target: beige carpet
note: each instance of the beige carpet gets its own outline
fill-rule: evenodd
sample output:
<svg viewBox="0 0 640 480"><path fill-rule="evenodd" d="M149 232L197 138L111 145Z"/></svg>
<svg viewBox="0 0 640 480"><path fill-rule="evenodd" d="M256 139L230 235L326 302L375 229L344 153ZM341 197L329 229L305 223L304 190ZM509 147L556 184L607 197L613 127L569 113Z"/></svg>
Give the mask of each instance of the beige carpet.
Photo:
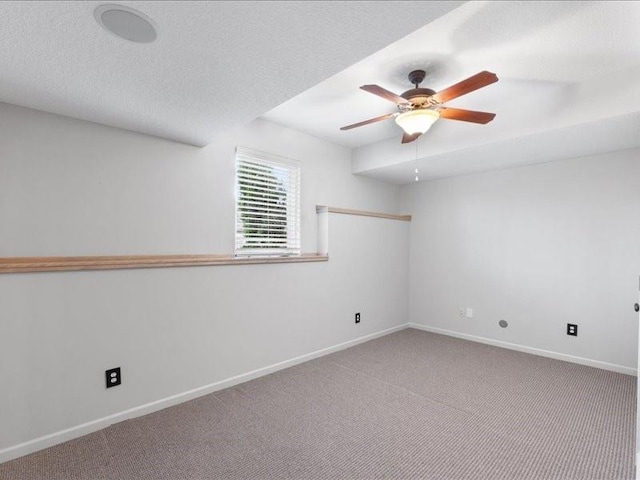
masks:
<svg viewBox="0 0 640 480"><path fill-rule="evenodd" d="M121 423L73 441L0 465L1 480L27 479L69 480L80 479L299 479L501 479L615 480L633 478L636 378L634 377L409 329L143 417Z"/></svg>

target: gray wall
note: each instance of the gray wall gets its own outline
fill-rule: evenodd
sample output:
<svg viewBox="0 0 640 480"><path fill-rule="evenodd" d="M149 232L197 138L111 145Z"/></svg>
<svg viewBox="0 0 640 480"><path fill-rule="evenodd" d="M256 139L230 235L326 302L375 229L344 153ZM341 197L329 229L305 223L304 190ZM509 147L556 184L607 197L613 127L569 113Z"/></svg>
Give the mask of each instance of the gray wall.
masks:
<svg viewBox="0 0 640 480"><path fill-rule="evenodd" d="M635 370L637 363L638 318L631 307L638 297L638 278L640 274L640 150L630 150L614 153L502 170L411 185L402 191L401 209L413 213L410 238L410 321L433 328L612 364L601 366ZM566 335L566 323L579 324L579 336L575 338ZM474 319L459 317L459 307L473 307ZM496 323L501 319L507 320L510 327L501 330Z"/></svg>
<svg viewBox="0 0 640 480"><path fill-rule="evenodd" d="M407 323L408 319L408 222L331 214L329 221L330 261L325 263L231 266L0 275L0 460L88 431L85 425L119 413ZM0 104L0 256L202 253L232 253L234 234L234 146L242 145L302 161L302 251L315 252L317 238L316 204L393 213L397 206L400 188L350 175L350 150L259 120L202 149L17 107ZM123 385L107 391L104 387L104 370L116 366L123 368ZM353 314L362 312L362 324L354 325Z"/></svg>

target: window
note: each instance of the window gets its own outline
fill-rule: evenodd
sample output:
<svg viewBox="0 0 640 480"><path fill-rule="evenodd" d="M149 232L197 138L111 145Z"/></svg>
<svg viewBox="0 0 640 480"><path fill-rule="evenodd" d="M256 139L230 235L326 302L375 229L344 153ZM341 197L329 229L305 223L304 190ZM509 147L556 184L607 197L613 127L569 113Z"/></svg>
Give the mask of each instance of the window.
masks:
<svg viewBox="0 0 640 480"><path fill-rule="evenodd" d="M298 162L241 147L236 147L236 210L235 221L236 225L235 256L258 255L300 255L300 167Z"/></svg>

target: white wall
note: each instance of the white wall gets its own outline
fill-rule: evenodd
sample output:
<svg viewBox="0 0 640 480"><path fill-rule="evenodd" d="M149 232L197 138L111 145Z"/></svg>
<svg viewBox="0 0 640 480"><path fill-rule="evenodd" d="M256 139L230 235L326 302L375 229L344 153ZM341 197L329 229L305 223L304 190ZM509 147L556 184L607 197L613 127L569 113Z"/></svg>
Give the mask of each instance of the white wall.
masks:
<svg viewBox="0 0 640 480"><path fill-rule="evenodd" d="M401 210L413 213L410 238L410 322L465 335L471 335L635 369L637 360L638 321L632 307L637 298L640 269L640 150L629 150L608 154L490 172L411 185L402 190ZM579 324L579 337L566 336L566 323ZM473 307L474 319L460 318L458 307ZM502 330L496 323L505 318L510 326Z"/></svg>
<svg viewBox="0 0 640 480"><path fill-rule="evenodd" d="M202 149L125 131L0 103L0 219L3 225L0 240L0 256L197 253L232 253L234 237L234 148L240 145L302 161L302 250L312 253L316 247L316 204L396 212L399 188L351 174L350 150L268 122L258 120L227 134L214 143Z"/></svg>
<svg viewBox="0 0 640 480"><path fill-rule="evenodd" d="M201 149L0 103L0 256L204 253L231 253L233 245L234 200L233 196L234 146L240 145L302 160L303 251L316 251L316 204L367 210L414 214L411 223L329 213L329 262L319 263L0 275L0 461L48 443L36 439L188 391L404 324L407 320L435 328L571 355L630 368L636 363L637 316L633 312L640 271L640 188L640 151L633 150L397 187L351 175L350 150L259 120ZM123 386L105 391L103 371L114 366L123 367ZM566 322L579 323L579 338L565 336ZM459 318L458 307L473 307L474 319ZM501 317L511 322L506 330L496 326ZM355 311L362 312L362 324L352 323Z"/></svg>
<svg viewBox="0 0 640 480"><path fill-rule="evenodd" d="M0 461L45 444L41 442L12 450L17 445L133 408L406 323L408 319L408 222L331 214L329 221L330 261L321 263L232 266L0 275ZM399 188L351 175L350 150L259 120L202 149L8 105L0 105L0 256L196 253L232 253L234 206L233 189L235 144L301 160L302 164L302 251L316 251L316 204L394 213L398 204ZM109 390L104 389L104 370L116 366L122 366L123 385ZM362 324L354 325L354 312L362 312Z"/></svg>

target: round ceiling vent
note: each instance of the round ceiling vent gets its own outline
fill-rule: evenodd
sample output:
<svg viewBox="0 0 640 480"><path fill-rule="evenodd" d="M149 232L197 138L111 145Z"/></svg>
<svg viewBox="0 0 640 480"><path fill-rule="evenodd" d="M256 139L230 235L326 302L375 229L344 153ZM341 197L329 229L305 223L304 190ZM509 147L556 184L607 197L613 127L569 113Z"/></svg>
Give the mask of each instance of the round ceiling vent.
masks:
<svg viewBox="0 0 640 480"><path fill-rule="evenodd" d="M105 4L96 8L94 14L96 20L104 29L117 36L126 40L138 43L149 43L154 41L157 37L156 28L153 21L149 17L138 11L132 8L121 5L111 4Z"/></svg>

